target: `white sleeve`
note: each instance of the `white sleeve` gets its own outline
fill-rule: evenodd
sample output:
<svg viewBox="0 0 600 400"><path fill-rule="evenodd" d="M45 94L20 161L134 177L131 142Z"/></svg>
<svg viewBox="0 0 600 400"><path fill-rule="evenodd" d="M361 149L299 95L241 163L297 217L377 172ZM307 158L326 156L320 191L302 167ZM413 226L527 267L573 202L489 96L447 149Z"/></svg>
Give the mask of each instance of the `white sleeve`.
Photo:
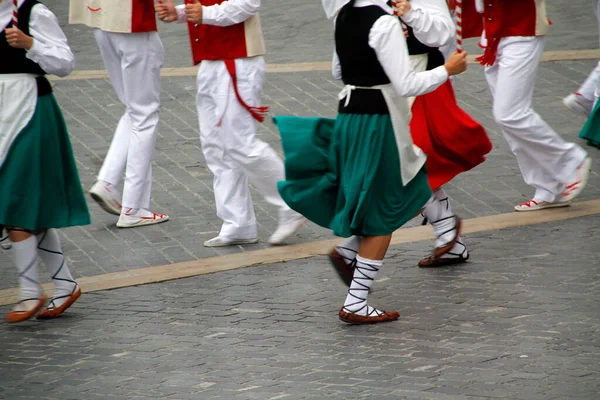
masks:
<svg viewBox="0 0 600 400"><path fill-rule="evenodd" d="M258 13L261 5L261 0L230 0L210 6L203 6L203 24L219 26L228 26L237 24L245 21L252 17Z"/></svg>
<svg viewBox="0 0 600 400"><path fill-rule="evenodd" d="M335 49L334 49L333 53L332 66L332 72L333 78L337 80L341 80L342 79L342 75L341 66L339 58Z"/></svg>
<svg viewBox="0 0 600 400"><path fill-rule="evenodd" d="M185 5L178 5L177 7L176 5L177 17L177 23L187 23L187 19L185 11Z"/></svg>
<svg viewBox="0 0 600 400"><path fill-rule="evenodd" d="M456 28L449 11L445 0L427 0L413 0L411 3L411 10L401 18L403 21L414 30L415 37L422 43L431 47L440 47L448 45L455 39L456 33Z"/></svg>
<svg viewBox="0 0 600 400"><path fill-rule="evenodd" d="M398 18L390 15L386 15L379 18L372 27L369 34L369 46L375 50L378 59L398 95L405 97L411 97L429 93L443 84L448 78L448 73L443 65L430 71L415 73L412 68L405 37Z"/></svg>
<svg viewBox="0 0 600 400"><path fill-rule="evenodd" d="M72 72L74 68L74 57L66 38L58 23L56 16L47 8L43 4L38 4L33 7L30 18L30 33L33 38L33 46L26 53L26 57L41 66L43 70L49 74L53 74L62 77L66 76Z"/></svg>

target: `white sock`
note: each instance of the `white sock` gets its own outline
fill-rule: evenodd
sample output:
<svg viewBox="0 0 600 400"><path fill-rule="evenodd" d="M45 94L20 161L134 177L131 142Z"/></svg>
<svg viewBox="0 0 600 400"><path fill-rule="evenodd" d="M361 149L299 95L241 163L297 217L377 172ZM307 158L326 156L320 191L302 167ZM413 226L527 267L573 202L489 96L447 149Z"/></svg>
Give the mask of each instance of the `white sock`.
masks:
<svg viewBox="0 0 600 400"><path fill-rule="evenodd" d="M73 292L77 285L71 274L62 251L59 235L56 229L49 229L38 235L37 235L39 242L37 248L39 255L50 272L55 288L53 299L54 299L54 306L57 307L63 304Z"/></svg>
<svg viewBox="0 0 600 400"><path fill-rule="evenodd" d="M356 257L358 253L358 251L362 237L360 236L351 236L344 241L341 245L336 246L336 250L344 259L347 264L351 263Z"/></svg>
<svg viewBox="0 0 600 400"><path fill-rule="evenodd" d="M456 216L451 211L449 207L449 202L447 197L441 197L441 195L439 200L434 194L426 204L423 210L422 214L433 227L437 237L435 243L436 248L442 247L453 239L456 233L455 228L457 220Z"/></svg>
<svg viewBox="0 0 600 400"><path fill-rule="evenodd" d="M383 315L383 312L367 305L367 297L371 286L379 269L383 265L383 260L371 260L363 258L358 255L356 257L357 262L355 268L352 282L345 301L344 308L345 312L351 312L361 316Z"/></svg>
<svg viewBox="0 0 600 400"><path fill-rule="evenodd" d="M12 242L12 250L14 258L16 262L19 273L19 283L21 300L30 299L37 299L41 297L42 291L38 278L37 268L38 264L38 259L37 246L38 242L36 236L32 236L27 239L19 242Z"/></svg>
<svg viewBox="0 0 600 400"><path fill-rule="evenodd" d="M451 250L446 254L441 257L444 258L450 258L457 257L462 255L464 258L468 258L468 252L466 246L462 240L461 236L458 236L455 244ZM438 191L434 192L434 197L445 207L447 212L453 215L451 204L450 204L448 196L442 187Z"/></svg>

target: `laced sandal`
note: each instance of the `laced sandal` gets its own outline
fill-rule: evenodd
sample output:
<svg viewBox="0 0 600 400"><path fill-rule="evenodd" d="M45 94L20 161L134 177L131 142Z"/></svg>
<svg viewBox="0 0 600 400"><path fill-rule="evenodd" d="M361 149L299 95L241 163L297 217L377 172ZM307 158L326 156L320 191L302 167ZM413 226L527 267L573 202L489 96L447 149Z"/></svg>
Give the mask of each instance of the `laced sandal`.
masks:
<svg viewBox="0 0 600 400"><path fill-rule="evenodd" d="M359 325L366 324L372 324L393 321L398 319L400 314L395 311L384 311L368 306L366 297L362 297L361 293L370 292L370 284L368 281L373 281L374 279L366 274L363 270L374 272L378 271L378 268L372 265L360 266L357 263L354 269L356 274L357 271L361 276L354 276L353 281L360 287L352 287L347 294L357 300L353 303L347 304L342 307L338 314L339 319L346 323ZM366 315L359 315L363 310ZM367 281L366 285L360 281ZM353 308L358 307L357 310Z"/></svg>
<svg viewBox="0 0 600 400"><path fill-rule="evenodd" d="M454 215L443 219L455 218L456 223L454 227L438 235L438 237L442 236L450 232L455 231L455 234L452 240L451 240L444 245L436 248L432 252L432 256L438 258L446 254L453 248L461 234L462 222L458 216ZM438 220L434 222L439 222Z"/></svg>
<svg viewBox="0 0 600 400"><path fill-rule="evenodd" d="M62 315L81 295L81 290L77 283L73 290L70 294L54 297L50 301L46 309L42 311L37 315L36 319L51 319L56 318ZM65 298L69 298L59 306L56 306L55 301L59 299L63 299Z"/></svg>
<svg viewBox="0 0 600 400"><path fill-rule="evenodd" d="M386 311L378 310L374 308L369 306L364 306L369 308L368 309L367 315L360 315L355 312L348 311L344 306L339 312L339 319L344 322L350 324L357 325L372 324L395 321L399 319L400 314L396 311Z"/></svg>
<svg viewBox="0 0 600 400"><path fill-rule="evenodd" d="M470 254L466 250L466 246L464 251L461 253L454 253L450 251L443 256L453 256L451 257L446 257L436 256L432 254L422 259L418 263L418 267L423 268L435 268L449 266L464 263L470 258ZM464 244L458 241L456 243L464 246ZM463 254L467 253L466 258Z"/></svg>
<svg viewBox="0 0 600 400"><path fill-rule="evenodd" d="M344 284L349 287L352 281L356 264L356 258L352 259L344 256L337 251L335 247L328 252L328 257L337 274Z"/></svg>
<svg viewBox="0 0 600 400"><path fill-rule="evenodd" d="M15 306L12 311L7 314L5 320L8 323L15 323L22 322L28 320L38 313L45 303L48 298L43 294L41 298L34 298L24 299L18 302ZM29 309L25 308L25 303L31 301L38 301L33 308Z"/></svg>
<svg viewBox="0 0 600 400"><path fill-rule="evenodd" d="M58 296L53 296L50 301L45 310L41 311L37 316L37 319L49 319L56 318L63 314L81 295L81 289L75 280L66 278L59 278L59 274L66 265L64 255L62 252L55 251L42 247L42 244L46 236L45 236L39 241L38 250L59 255L62 256L62 264L52 277L51 277L53 281L60 281L70 283L74 285L71 293ZM67 299L61 304L57 306L56 301L62 299Z"/></svg>

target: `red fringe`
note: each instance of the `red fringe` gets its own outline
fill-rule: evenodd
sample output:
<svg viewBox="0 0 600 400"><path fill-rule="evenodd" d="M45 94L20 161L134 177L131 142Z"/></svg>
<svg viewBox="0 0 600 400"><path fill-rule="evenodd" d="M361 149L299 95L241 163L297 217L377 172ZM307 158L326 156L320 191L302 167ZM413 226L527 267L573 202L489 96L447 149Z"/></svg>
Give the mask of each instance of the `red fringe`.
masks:
<svg viewBox="0 0 600 400"><path fill-rule="evenodd" d="M482 56L476 58L475 61L479 62L483 66L492 66L496 60L499 43L499 39L495 38L490 41L488 39L488 44Z"/></svg>
<svg viewBox="0 0 600 400"><path fill-rule="evenodd" d="M242 98L238 90L237 83L237 76L236 71L235 60L224 60L224 62L226 67L231 77L235 94L238 101L252 116L256 120L261 123L265 121L265 116L269 111L269 106L251 106L246 103Z"/></svg>

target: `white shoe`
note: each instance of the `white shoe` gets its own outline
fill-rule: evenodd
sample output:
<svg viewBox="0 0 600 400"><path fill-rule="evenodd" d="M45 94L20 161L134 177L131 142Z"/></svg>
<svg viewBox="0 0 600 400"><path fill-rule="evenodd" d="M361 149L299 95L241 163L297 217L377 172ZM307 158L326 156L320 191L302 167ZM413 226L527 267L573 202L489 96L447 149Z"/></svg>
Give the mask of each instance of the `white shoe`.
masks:
<svg viewBox="0 0 600 400"><path fill-rule="evenodd" d="M237 239L229 238L221 236L217 236L204 242L204 247L223 247L236 245L253 244L258 242L258 238L244 239Z"/></svg>
<svg viewBox="0 0 600 400"><path fill-rule="evenodd" d="M572 93L563 99L563 104L572 111L587 117L591 114L593 107L594 101L587 99L578 93Z"/></svg>
<svg viewBox="0 0 600 400"><path fill-rule="evenodd" d="M560 201L571 201L575 199L582 191L585 187L587 183L589 176L592 161L590 157L587 157L577 169L571 183L566 187L562 197Z"/></svg>
<svg viewBox="0 0 600 400"><path fill-rule="evenodd" d="M130 228L148 225L152 225L161 223L169 220L169 216L166 214L158 214L150 212L149 211L149 215L130 215L125 213L121 214L119 219L116 225L119 228Z"/></svg>
<svg viewBox="0 0 600 400"><path fill-rule="evenodd" d="M307 219L299 214L297 216L291 219L287 219L279 222L278 227L268 240L269 244L276 245L282 244L289 238L293 235L303 226Z"/></svg>
<svg viewBox="0 0 600 400"><path fill-rule="evenodd" d="M520 212L535 211L541 210L549 208L555 208L566 207L570 205L570 201L549 202L543 201L537 201L533 199L521 204L514 207L515 210Z"/></svg>
<svg viewBox="0 0 600 400"><path fill-rule="evenodd" d="M120 202L121 200L121 196L114 186L108 183L101 181L97 181L89 191L89 193L94 201L103 209L110 214L119 215L121 214L122 207Z"/></svg>

